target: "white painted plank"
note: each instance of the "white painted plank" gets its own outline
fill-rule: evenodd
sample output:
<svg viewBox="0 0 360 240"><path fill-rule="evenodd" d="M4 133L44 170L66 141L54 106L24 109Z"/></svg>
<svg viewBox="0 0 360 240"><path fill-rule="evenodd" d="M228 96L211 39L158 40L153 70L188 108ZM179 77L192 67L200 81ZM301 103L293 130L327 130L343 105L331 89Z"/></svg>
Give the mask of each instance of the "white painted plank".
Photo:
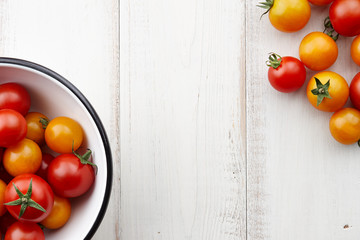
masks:
<svg viewBox="0 0 360 240"><path fill-rule="evenodd" d="M112 0L60 1L50 1L38 0L16 1L0 1L0 55L10 57L21 58L41 64L57 72L65 77L77 87L88 98L100 117L106 129L112 145L115 169L114 174L114 179L119 179L119 168L118 127L118 114L119 104L118 100L119 76L119 66L118 62L119 40L118 20L119 16L118 1ZM108 212L102 224L93 239L116 239L119 207L119 181L114 181L114 189Z"/></svg>
<svg viewBox="0 0 360 240"><path fill-rule="evenodd" d="M331 114L317 111L308 103L305 93L305 85L300 91L290 94L279 93L272 89L268 83L267 76L267 69L264 63L267 57L267 53L274 51L282 55L289 55L298 57L298 47L302 38L308 33L315 30L323 31L322 23L327 14L328 8L312 7L312 16L308 25L302 30L296 33L288 34L279 32L272 27L266 17L259 21L262 10L258 9L254 1L247 1L247 70L247 141L248 191L248 240L262 239L287 240L320 239L333 240L338 239L349 240L356 239L360 234L360 194L358 190L360 186L360 173L359 150L356 145L348 146L341 145L333 140L328 129L328 122ZM336 63L330 69L344 76L349 83L356 72L360 70L351 60L349 51L351 39L340 38L338 42L339 50L339 57ZM315 72L308 71L308 80ZM348 224L350 228L343 228Z"/></svg>
<svg viewBox="0 0 360 240"><path fill-rule="evenodd" d="M245 15L245 2L236 0L219 1L215 0L154 1L134 0L120 0L120 7L120 46L120 50L121 154L121 206L120 239L127 239L242 239L246 239L246 186L245 153L244 77Z"/></svg>

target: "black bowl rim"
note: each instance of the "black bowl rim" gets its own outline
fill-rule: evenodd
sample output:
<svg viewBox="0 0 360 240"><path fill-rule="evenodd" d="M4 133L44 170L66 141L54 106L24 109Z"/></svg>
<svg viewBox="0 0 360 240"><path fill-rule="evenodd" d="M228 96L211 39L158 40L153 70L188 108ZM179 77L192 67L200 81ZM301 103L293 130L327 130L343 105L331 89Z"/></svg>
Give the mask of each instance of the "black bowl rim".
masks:
<svg viewBox="0 0 360 240"><path fill-rule="evenodd" d="M74 93L77 98L81 101L88 111L93 119L98 129L101 136L103 142L106 155L107 163L107 176L105 192L103 202L98 215L94 223L84 240L91 239L97 230L100 224L104 217L107 208L109 203L111 192L113 175L111 150L107 135L103 125L98 115L95 110L85 96L70 82L62 76L55 72L43 66L36 63L21 59L6 57L0 57L0 63L11 64L18 65L36 70L45 74L53 78L61 83Z"/></svg>

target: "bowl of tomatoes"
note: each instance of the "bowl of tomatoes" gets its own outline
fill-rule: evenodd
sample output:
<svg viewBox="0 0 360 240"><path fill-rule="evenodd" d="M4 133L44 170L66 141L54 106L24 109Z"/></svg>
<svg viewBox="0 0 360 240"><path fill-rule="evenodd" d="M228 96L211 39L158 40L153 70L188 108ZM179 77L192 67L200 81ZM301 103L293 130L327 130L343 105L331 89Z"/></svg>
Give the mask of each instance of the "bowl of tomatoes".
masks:
<svg viewBox="0 0 360 240"><path fill-rule="evenodd" d="M78 89L62 76L51 70L38 64L20 59L8 58L0 58L0 154L1 158L0 175L0 230L5 239L18 239L29 231L35 232L34 238L51 240L60 239L91 239L102 221L109 202L112 183L112 160L110 147L106 132L98 115L87 99Z"/></svg>

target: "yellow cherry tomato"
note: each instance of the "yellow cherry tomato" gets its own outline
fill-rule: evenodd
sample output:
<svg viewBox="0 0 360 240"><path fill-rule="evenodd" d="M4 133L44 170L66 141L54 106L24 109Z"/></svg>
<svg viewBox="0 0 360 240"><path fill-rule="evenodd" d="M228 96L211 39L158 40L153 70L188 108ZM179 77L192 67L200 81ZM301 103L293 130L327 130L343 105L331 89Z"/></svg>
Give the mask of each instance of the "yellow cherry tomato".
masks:
<svg viewBox="0 0 360 240"><path fill-rule="evenodd" d="M0 216L4 215L6 211L6 208L4 204L3 206L4 201L5 191L7 185L4 181L0 179Z"/></svg>
<svg viewBox="0 0 360 240"><path fill-rule="evenodd" d="M78 149L82 143L83 139L83 132L82 128L79 123L72 119L67 117L57 117L50 121L47 126L45 132L45 140L47 145L54 151L58 153L72 153L72 147L74 143L74 150Z"/></svg>
<svg viewBox="0 0 360 240"><path fill-rule="evenodd" d="M351 55L353 60L356 64L360 66L360 35L358 35L358 36L354 38L351 46Z"/></svg>
<svg viewBox="0 0 360 240"><path fill-rule="evenodd" d="M313 106L319 110L329 112L334 112L338 110L344 106L349 96L349 88L347 83L345 79L337 73L329 71L324 71L316 74L312 77L308 83L307 88L307 96L309 101ZM316 79L320 80L320 86L317 82ZM328 93L328 97L324 96ZM328 82L329 86L326 86Z"/></svg>
<svg viewBox="0 0 360 240"><path fill-rule="evenodd" d="M9 174L15 177L16 176L27 173L34 173L40 168L42 160L42 153L40 147L33 141L26 138L18 143L7 148L4 153L3 158L3 163L4 167Z"/></svg>
<svg viewBox="0 0 360 240"><path fill-rule="evenodd" d="M269 12L269 19L271 23L274 27L280 31L287 32L293 32L297 31L301 29L306 25L310 18L311 14L311 9L308 0L266 0L266 2L261 3L257 6L267 9L265 13Z"/></svg>
<svg viewBox="0 0 360 240"><path fill-rule="evenodd" d="M59 196L54 195L54 204L50 214L40 223L44 226L49 229L57 229L65 225L69 218L70 218L71 212L71 205L69 200L65 198L57 197Z"/></svg>
<svg viewBox="0 0 360 240"><path fill-rule="evenodd" d="M351 108L344 108L334 113L331 118L329 125L330 131L335 140L343 144L352 144L358 142L360 139L360 113L357 109Z"/></svg>
<svg viewBox="0 0 360 240"><path fill-rule="evenodd" d="M48 118L44 115L38 112L29 112L25 117L25 119L27 123L27 133L26 137L36 142L40 146L44 144L45 140L44 133L45 133L45 129L44 125L40 122L41 118L42 118L48 121Z"/></svg>
<svg viewBox="0 0 360 240"><path fill-rule="evenodd" d="M316 71L320 71L324 70L328 68L335 63L338 56L338 48L336 42L330 37L326 34L321 32L312 32L304 37L300 44L299 51L299 55L301 60L305 66L312 70Z"/></svg>

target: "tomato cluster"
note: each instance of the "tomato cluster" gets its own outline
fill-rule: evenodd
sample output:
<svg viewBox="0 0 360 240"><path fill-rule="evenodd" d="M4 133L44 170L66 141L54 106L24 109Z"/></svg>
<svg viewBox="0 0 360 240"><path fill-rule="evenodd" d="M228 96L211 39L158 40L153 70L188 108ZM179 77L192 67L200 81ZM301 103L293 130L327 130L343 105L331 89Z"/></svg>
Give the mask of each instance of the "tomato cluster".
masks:
<svg viewBox="0 0 360 240"><path fill-rule="evenodd" d="M17 83L5 83L0 85L0 230L5 240L30 239L46 239L42 228L53 229L61 228L69 220L71 213L71 198L79 197L88 191L95 181L96 165L90 161L91 151L82 149L84 133L80 124L72 118L60 116L51 120L42 113L29 111L31 104L30 94L23 86ZM78 154L82 151L83 155Z"/></svg>
<svg viewBox="0 0 360 240"><path fill-rule="evenodd" d="M355 37L352 42L350 54L354 62L360 66L360 0L308 0L266 0L266 2L261 2L258 6L268 10L264 13L269 13L269 18L271 23L276 29L286 32L292 32L297 31L303 28L309 20L311 13L311 8L309 3L320 6L331 4L329 11L329 15L324 21L324 32L317 31L309 33L303 38L299 46L299 59L290 56L282 57L274 53L270 54L267 63L269 67L268 72L268 78L271 85L277 90L283 92L292 92L300 89L306 79L306 68L314 71L318 71L307 83L306 93L308 100L312 106L321 111L330 112L334 112L329 123L330 132L334 139L343 144L352 144L358 142L360 147L360 72L354 77L349 87L347 82L342 76L337 73L326 70L336 62L338 55L338 47L336 42L339 36L350 37ZM350 97L353 108L343 108Z"/></svg>

